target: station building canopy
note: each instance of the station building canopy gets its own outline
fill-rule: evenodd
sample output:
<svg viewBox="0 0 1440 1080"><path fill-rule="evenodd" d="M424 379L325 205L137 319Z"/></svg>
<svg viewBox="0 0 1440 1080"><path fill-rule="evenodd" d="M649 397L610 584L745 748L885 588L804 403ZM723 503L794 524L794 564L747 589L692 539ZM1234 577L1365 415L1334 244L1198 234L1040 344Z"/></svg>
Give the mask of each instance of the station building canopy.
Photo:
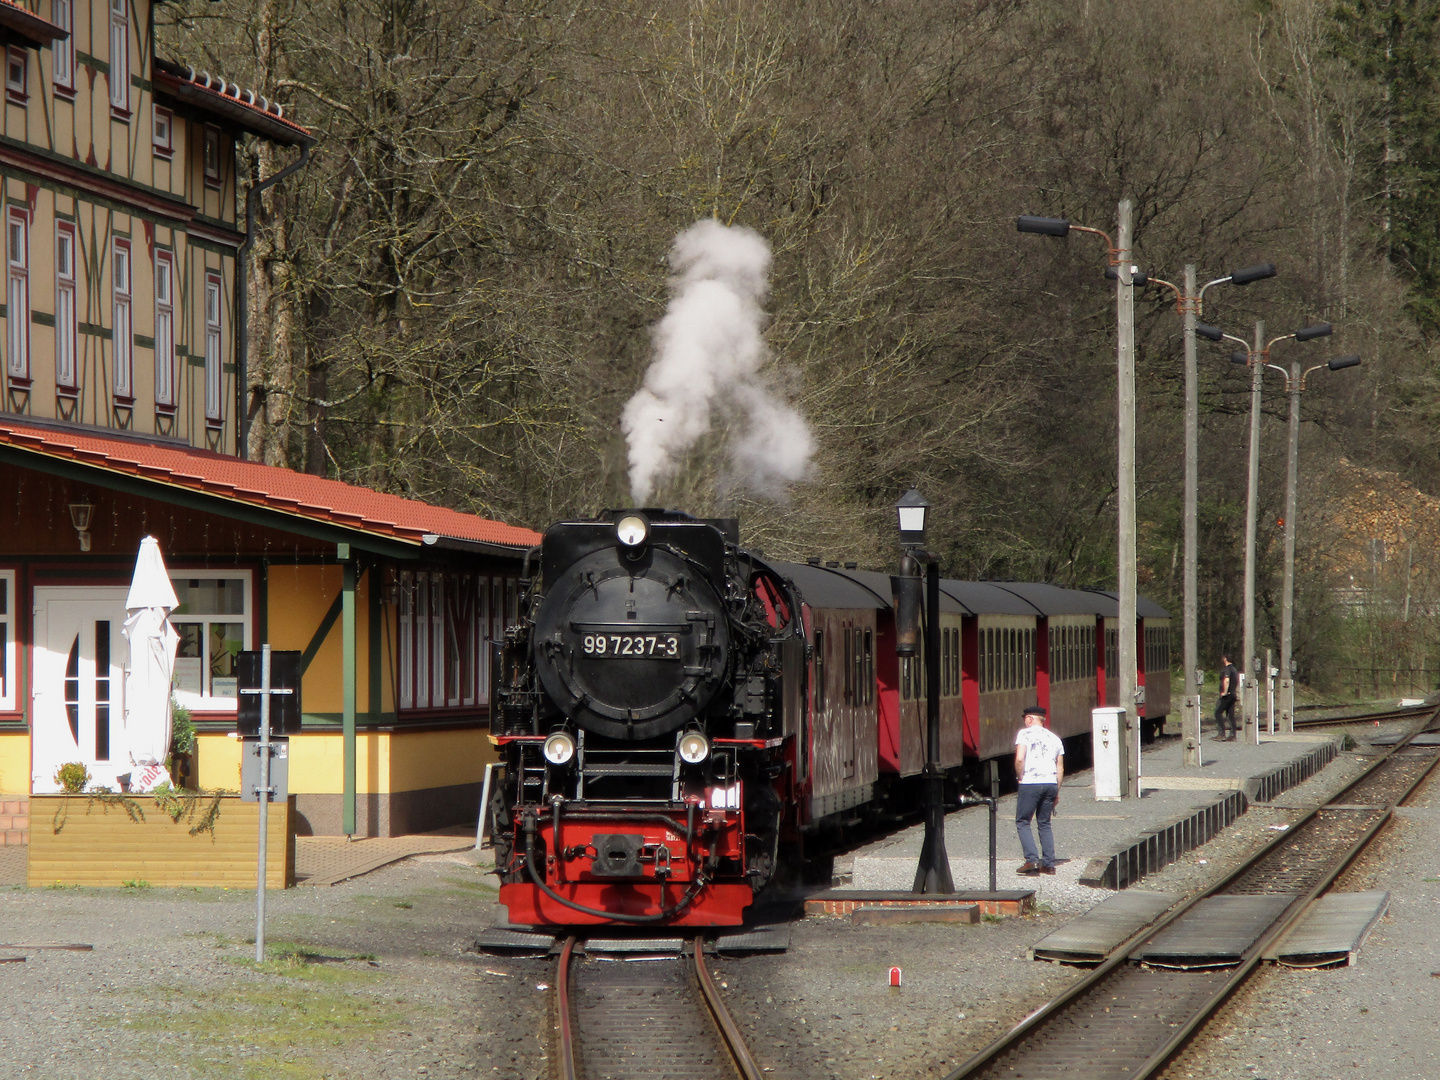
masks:
<svg viewBox="0 0 1440 1080"><path fill-rule="evenodd" d="M132 438L114 432L98 433L92 428L27 423L11 417L0 417L0 463L44 472L140 496L185 504L195 509L308 536L321 541L351 543L358 548L399 558L415 558L438 549L514 557L541 542L539 532L325 478L218 454L181 443Z"/></svg>

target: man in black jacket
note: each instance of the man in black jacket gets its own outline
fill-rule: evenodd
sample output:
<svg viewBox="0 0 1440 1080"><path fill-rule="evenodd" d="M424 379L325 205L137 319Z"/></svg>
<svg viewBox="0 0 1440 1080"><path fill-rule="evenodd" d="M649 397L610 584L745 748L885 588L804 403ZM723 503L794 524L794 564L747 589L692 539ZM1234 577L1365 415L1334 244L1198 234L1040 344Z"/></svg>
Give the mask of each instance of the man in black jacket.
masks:
<svg viewBox="0 0 1440 1080"><path fill-rule="evenodd" d="M1239 674L1228 655L1222 654L1219 695L1214 714L1217 725L1216 741L1236 741L1236 732L1235 707L1239 686ZM1228 724L1229 735L1225 733Z"/></svg>

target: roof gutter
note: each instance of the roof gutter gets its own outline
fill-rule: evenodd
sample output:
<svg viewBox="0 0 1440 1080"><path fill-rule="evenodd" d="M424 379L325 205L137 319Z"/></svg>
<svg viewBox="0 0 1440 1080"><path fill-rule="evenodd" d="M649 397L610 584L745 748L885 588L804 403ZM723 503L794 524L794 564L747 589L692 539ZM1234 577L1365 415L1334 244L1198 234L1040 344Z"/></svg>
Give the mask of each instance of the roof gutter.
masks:
<svg viewBox="0 0 1440 1080"><path fill-rule="evenodd" d="M236 335L237 427L237 441L236 456L244 460L248 460L248 435L250 424L250 406L248 398L248 331L247 256L254 237L254 215L257 198L266 190L304 167L309 161L312 143L302 143L300 158L272 176L251 186L246 197L246 234L237 253L236 290L237 331Z"/></svg>
<svg viewBox="0 0 1440 1080"><path fill-rule="evenodd" d="M421 542L428 548L472 554L520 558L525 552L533 549L533 545L509 545L491 542L470 540L428 533L422 535Z"/></svg>

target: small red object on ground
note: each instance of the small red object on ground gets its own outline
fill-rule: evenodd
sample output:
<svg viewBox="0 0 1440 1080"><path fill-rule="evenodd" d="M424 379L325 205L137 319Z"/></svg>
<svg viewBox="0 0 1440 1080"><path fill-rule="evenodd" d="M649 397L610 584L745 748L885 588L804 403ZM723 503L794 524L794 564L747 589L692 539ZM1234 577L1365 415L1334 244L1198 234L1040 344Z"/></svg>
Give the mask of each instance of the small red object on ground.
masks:
<svg viewBox="0 0 1440 1080"><path fill-rule="evenodd" d="M889 970L889 985L892 987L900 987L902 984L902 975L901 968L897 966L892 966Z"/></svg>

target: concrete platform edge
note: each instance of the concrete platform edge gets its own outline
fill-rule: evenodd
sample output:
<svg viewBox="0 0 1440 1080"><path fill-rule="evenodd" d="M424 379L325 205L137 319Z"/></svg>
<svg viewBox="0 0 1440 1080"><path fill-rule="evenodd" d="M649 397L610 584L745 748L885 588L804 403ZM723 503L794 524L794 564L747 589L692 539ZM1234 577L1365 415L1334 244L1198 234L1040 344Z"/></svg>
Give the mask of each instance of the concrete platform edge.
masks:
<svg viewBox="0 0 1440 1080"><path fill-rule="evenodd" d="M1092 859L1079 879L1081 884L1105 889L1120 890L1176 860L1185 853L1202 845L1248 810L1251 802L1268 802L1284 791L1301 783L1317 773L1335 759L1339 751L1339 740L1330 739L1296 760L1256 777L1246 779L1241 790L1230 792L1116 848L1108 856Z"/></svg>

